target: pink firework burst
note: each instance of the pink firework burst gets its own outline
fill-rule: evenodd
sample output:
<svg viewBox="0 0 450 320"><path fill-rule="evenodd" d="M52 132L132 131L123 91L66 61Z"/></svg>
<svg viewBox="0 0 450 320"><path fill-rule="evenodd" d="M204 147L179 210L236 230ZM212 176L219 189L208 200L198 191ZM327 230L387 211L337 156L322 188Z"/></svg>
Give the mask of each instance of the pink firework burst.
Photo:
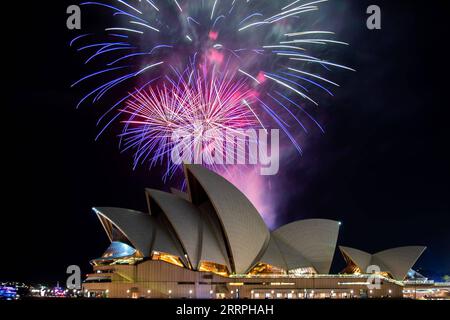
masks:
<svg viewBox="0 0 450 320"><path fill-rule="evenodd" d="M142 90L136 91L126 103L126 107L120 111L127 116L123 121L124 127L121 135L123 143L124 150L134 150L134 167L145 162L149 161L151 167L158 163L166 165L164 179L170 177L179 166L171 158L175 149L184 155L191 153L195 162L198 157L202 157L206 165L214 169L221 163L215 158L215 151L221 150L227 142L231 142L235 148L243 147L236 139L244 139L248 138L243 134L246 129L262 126L252 107L255 97L253 89L247 86L245 81L234 81L233 76L226 73L221 73L214 70L207 72L206 68L198 69L187 69L175 79L167 78L159 85L154 85ZM177 149L180 144L182 138L182 147Z"/></svg>

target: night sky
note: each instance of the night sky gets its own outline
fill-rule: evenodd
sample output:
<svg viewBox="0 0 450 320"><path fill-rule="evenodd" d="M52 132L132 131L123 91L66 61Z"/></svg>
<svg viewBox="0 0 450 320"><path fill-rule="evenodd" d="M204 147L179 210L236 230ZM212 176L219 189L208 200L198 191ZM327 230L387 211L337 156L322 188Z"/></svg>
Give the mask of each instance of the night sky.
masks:
<svg viewBox="0 0 450 320"><path fill-rule="evenodd" d="M448 93L448 51L445 47L449 33L446 1L430 1L426 2L400 1L333 0L340 39L352 45L340 56L342 62L355 68L357 72L338 75L341 87L320 111L319 121L327 128L324 135L318 133L309 137L304 156L293 158L288 170L280 170L281 188L277 188L277 225L303 218L327 218L343 221L338 244L355 247L372 253L393 247L407 245L424 245L428 248L415 267L450 275L450 168L448 133L449 110ZM146 210L144 187L168 189L161 181L159 172L142 167L132 171L130 154L119 153L114 129L98 141L93 141L99 130L95 124L101 110L89 107L74 109L81 93L68 87L78 76L79 61L68 47L68 41L77 34L65 28L67 1L53 1L51 5L41 1L34 1L19 12L14 25L8 28L13 45L1 46L12 55L2 61L9 74L3 76L6 115L3 122L3 156L6 160L2 176L4 191L1 230L3 241L0 268L0 280L16 280L30 282L64 281L66 266L74 264L80 265L84 273L91 271L88 261L101 255L108 244L108 239L91 208L95 206L112 206ZM380 4L383 13L382 30L370 32L365 25L365 10L369 4ZM339 271L344 261L336 252L334 271Z"/></svg>

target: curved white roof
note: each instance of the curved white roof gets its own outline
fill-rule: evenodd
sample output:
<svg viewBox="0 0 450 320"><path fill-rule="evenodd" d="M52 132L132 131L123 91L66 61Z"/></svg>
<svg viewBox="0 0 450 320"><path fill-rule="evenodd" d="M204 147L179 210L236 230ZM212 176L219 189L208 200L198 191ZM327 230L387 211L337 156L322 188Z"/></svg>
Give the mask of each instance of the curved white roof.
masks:
<svg viewBox="0 0 450 320"><path fill-rule="evenodd" d="M187 267L197 270L202 261L212 262L225 265L231 273L243 274L247 272L258 262L269 264L289 271L301 268L313 268L317 273L324 274L329 273L339 232L339 222L330 220L320 219L301 220L285 225L270 233L260 215L244 194L224 178L198 165L185 165L185 172L188 184L188 193L172 190L173 194L146 189L149 213L119 208L94 208L111 241L127 238L126 243L130 243L146 257L150 257L154 250L178 256ZM370 264L380 265L381 271L389 272L395 279L402 280L426 248L419 246L409 246L382 251L373 255L353 248L339 247L343 254L364 272Z"/></svg>
<svg viewBox="0 0 450 320"><path fill-rule="evenodd" d="M377 264L377 261L379 261L387 267L387 271L397 280L403 280L406 276L408 272L413 266L425 250L427 248L423 246L405 246L386 250L374 254L372 260L371 264Z"/></svg>
<svg viewBox="0 0 450 320"><path fill-rule="evenodd" d="M305 268L314 267L312 263L296 248L282 239L273 234L273 237L282 255L287 267L286 269L288 271L300 268Z"/></svg>
<svg viewBox="0 0 450 320"><path fill-rule="evenodd" d="M304 264L310 263L318 273L323 274L329 273L335 250L339 231L339 222L330 220L320 219L309 219L294 222L283 226L273 232L276 238L281 240L303 256L305 260Z"/></svg>
<svg viewBox="0 0 450 320"><path fill-rule="evenodd" d="M381 271L390 273L394 279L402 280L406 277L409 270L410 270L427 247L422 246L407 246L403 247L394 248L382 251L372 255L360 250L347 247L340 247L341 251L345 255L364 272L366 272L368 265L375 265L379 267Z"/></svg>
<svg viewBox="0 0 450 320"><path fill-rule="evenodd" d="M272 232L271 238L264 254L260 259L260 262L276 266L285 270L288 271L300 268L304 268L313 267L312 263L306 259L300 251L284 240L278 237Z"/></svg>
<svg viewBox="0 0 450 320"><path fill-rule="evenodd" d="M279 245L276 241L273 235L270 238L268 245L264 253L260 259L259 260L260 262L278 267L284 270L288 270L289 268L287 263L280 249Z"/></svg>
<svg viewBox="0 0 450 320"><path fill-rule="evenodd" d="M232 263L233 271L238 274L245 273L251 268L254 261L261 251L267 244L269 240L269 232L267 227L258 212L248 199L232 184L222 177L198 165L185 165L188 181L188 187L194 204L198 205L193 197L192 191L199 187L194 185L198 183L207 195L214 208L223 230Z"/></svg>
<svg viewBox="0 0 450 320"><path fill-rule="evenodd" d="M215 217L214 209L210 203L205 203L201 205L200 204L199 208L202 214L202 250L201 254L200 261L214 262L223 265L227 266L228 270L232 270L230 262L228 258L225 242L220 228L220 224Z"/></svg>
<svg viewBox="0 0 450 320"><path fill-rule="evenodd" d="M360 268L363 273L367 270L367 268L371 263L372 255L364 251L348 247L340 246L339 247L340 251L357 266Z"/></svg>
<svg viewBox="0 0 450 320"><path fill-rule="evenodd" d="M105 219L111 223L124 234L137 250L139 250L144 256L148 256L151 251L151 246L154 227L149 215L141 212L127 209L117 208L105 207L103 208L93 208L94 212L96 213L106 230L107 228L103 219ZM112 241L111 232L107 231L108 235Z"/></svg>
<svg viewBox="0 0 450 320"><path fill-rule="evenodd" d="M201 248L201 229L200 212L193 204L175 195L151 189L146 189L147 195L156 202L169 221L188 256L191 264L194 269L196 269L199 263Z"/></svg>
<svg viewBox="0 0 450 320"><path fill-rule="evenodd" d="M170 188L171 193L190 202L190 198L189 194L182 191L174 188Z"/></svg>
<svg viewBox="0 0 450 320"><path fill-rule="evenodd" d="M111 239L111 235L107 229L104 218L111 223L124 234L134 247L142 253L145 257L149 257L153 251L159 251L178 256L183 259L183 255L177 244L170 235L165 227L161 225L161 223L148 214L133 210L118 208L105 207L103 208L93 208Z"/></svg>

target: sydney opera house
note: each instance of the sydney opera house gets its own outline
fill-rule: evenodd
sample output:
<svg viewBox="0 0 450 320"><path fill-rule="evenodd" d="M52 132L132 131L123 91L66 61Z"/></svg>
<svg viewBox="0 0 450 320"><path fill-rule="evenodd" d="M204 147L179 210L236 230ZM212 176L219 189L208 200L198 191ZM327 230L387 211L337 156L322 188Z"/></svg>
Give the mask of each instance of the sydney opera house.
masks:
<svg viewBox="0 0 450 320"><path fill-rule="evenodd" d="M86 296L144 298L293 298L326 298L403 297L404 279L426 247L412 246L391 249L372 254L348 247L338 247L348 265L340 274L329 274L336 248L340 222L322 219L300 220L270 231L253 205L236 187L220 176L199 165L185 165L184 169L187 182L187 193L175 190L170 193L146 189L148 213L116 208L93 208L111 242L102 256L91 261L93 271L82 284Z"/></svg>

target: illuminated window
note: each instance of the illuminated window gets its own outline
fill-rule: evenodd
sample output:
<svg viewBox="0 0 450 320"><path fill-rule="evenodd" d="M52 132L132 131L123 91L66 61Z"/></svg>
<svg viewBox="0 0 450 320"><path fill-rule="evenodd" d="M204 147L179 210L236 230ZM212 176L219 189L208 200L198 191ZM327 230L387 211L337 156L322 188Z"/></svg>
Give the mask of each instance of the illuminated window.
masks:
<svg viewBox="0 0 450 320"><path fill-rule="evenodd" d="M312 267L303 267L301 268L300 268L289 270L289 274L297 275L298 276L311 274L315 274L317 273L315 269Z"/></svg>
<svg viewBox="0 0 450 320"><path fill-rule="evenodd" d="M118 241L113 241L101 257L93 260L90 262L94 265L103 265L126 264L134 264L139 261L143 260L143 255L137 250L125 243Z"/></svg>
<svg viewBox="0 0 450 320"><path fill-rule="evenodd" d="M159 261L163 261L180 267L184 267L183 263L182 263L180 258L176 256L170 254L154 251L151 258L153 260Z"/></svg>
<svg viewBox="0 0 450 320"><path fill-rule="evenodd" d="M134 248L122 242L117 241L113 241L105 252L102 256L102 258L117 258L129 256L133 255L136 251Z"/></svg>
<svg viewBox="0 0 450 320"><path fill-rule="evenodd" d="M228 276L229 274L227 267L223 265L212 262L202 261L199 268L199 271L208 272L214 273L223 276Z"/></svg>
<svg viewBox="0 0 450 320"><path fill-rule="evenodd" d="M285 271L282 269L278 267L263 263L259 263L254 267L253 267L249 273L251 275L255 275L274 274L285 274Z"/></svg>

